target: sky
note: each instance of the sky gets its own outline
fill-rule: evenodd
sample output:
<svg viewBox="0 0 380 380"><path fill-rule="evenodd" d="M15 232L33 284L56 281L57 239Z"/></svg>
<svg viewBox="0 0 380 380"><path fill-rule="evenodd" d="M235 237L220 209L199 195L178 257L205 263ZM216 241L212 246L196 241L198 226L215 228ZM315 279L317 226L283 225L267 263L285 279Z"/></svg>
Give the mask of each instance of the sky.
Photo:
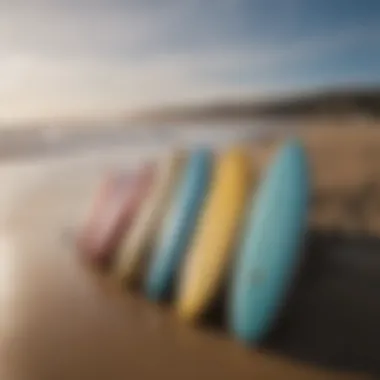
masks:
<svg viewBox="0 0 380 380"><path fill-rule="evenodd" d="M316 89L356 85L380 85L380 1L376 0L43 0L0 0L0 121L26 120L67 117L98 117L120 114L128 114L147 108L170 105L207 102L216 99L260 98Z"/></svg>

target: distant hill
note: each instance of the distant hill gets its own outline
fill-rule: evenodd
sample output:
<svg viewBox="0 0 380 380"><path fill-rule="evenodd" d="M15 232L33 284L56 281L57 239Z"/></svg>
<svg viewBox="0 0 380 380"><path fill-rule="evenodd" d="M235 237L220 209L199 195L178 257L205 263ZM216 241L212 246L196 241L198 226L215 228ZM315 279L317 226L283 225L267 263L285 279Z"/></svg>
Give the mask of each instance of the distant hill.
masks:
<svg viewBox="0 0 380 380"><path fill-rule="evenodd" d="M380 117L380 87L374 89L346 90L336 90L326 91L310 94L302 94L263 101L252 101L248 100L215 102L199 106L167 107L143 112L135 116L133 120L139 120L159 122L204 120L224 119L250 119L254 117L263 117L308 116L343 116L356 115L360 114L377 118Z"/></svg>

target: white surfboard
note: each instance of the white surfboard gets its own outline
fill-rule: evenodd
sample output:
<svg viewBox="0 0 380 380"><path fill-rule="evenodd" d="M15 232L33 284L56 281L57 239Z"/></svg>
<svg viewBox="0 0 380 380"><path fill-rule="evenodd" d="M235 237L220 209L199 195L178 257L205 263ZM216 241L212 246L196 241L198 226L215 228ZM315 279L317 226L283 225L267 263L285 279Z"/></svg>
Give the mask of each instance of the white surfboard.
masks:
<svg viewBox="0 0 380 380"><path fill-rule="evenodd" d="M157 228L161 221L166 210L183 164L185 157L184 152L177 150L164 157L157 167L154 182L151 190L141 209L139 214L133 226L124 237L118 249L113 272L118 280L124 282L131 282L138 278L141 267L145 257L153 243Z"/></svg>

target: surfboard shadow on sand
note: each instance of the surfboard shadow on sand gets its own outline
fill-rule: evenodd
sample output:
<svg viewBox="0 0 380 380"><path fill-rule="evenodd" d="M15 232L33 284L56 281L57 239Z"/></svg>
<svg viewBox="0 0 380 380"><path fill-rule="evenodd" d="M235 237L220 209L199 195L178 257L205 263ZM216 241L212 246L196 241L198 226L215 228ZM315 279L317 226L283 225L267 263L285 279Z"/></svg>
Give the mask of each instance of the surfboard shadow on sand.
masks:
<svg viewBox="0 0 380 380"><path fill-rule="evenodd" d="M304 259L286 303L271 334L261 345L260 349L272 351L295 359L333 368L348 370L368 371L380 375L380 299L379 295L380 283L380 237L344 235L335 231L323 232L312 231L308 234ZM226 289L221 289L219 297L204 319L204 328L225 329Z"/></svg>

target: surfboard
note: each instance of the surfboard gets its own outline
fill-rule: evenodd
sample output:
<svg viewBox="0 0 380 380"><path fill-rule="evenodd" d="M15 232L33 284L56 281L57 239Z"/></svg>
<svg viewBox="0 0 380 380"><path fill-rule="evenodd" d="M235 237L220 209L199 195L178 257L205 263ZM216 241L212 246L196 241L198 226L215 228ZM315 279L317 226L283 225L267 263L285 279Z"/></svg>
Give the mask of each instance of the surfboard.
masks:
<svg viewBox="0 0 380 380"><path fill-rule="evenodd" d="M204 148L198 148L189 154L188 160L185 166L177 188L174 199L171 203L168 212L165 216L162 229L159 234L157 245L153 252L148 267L147 275L145 279L145 290L149 299L156 301L162 300L167 296L171 289L176 272L182 260L188 245L192 238L200 210L207 192L211 174L213 155L210 149Z"/></svg>
<svg viewBox="0 0 380 380"><path fill-rule="evenodd" d="M308 201L309 195L308 166L305 152L301 143L297 140L289 140L279 151L270 165L259 187L249 212L241 247L238 252L231 284L231 296L229 304L229 322L230 328L237 339L247 343L260 343L271 330L280 312L287 295L299 261L301 247L307 227Z"/></svg>
<svg viewBox="0 0 380 380"><path fill-rule="evenodd" d="M216 160L214 172L209 194L202 211L195 235L188 252L179 278L177 306L177 311L182 318L188 321L194 321L198 319L209 305L218 292L229 264L232 252L244 211L248 193L251 183L251 161L243 147L233 147L219 156Z"/></svg>
<svg viewBox="0 0 380 380"><path fill-rule="evenodd" d="M94 206L78 238L78 247L80 251L87 259L96 264L108 266L122 235L126 229L128 229L137 213L141 204L145 197L148 191L154 175L154 168L152 164L147 164L135 173L131 174L120 173L112 175L105 179L104 183L95 199Z"/></svg>
<svg viewBox="0 0 380 380"><path fill-rule="evenodd" d="M162 219L173 194L174 188L184 162L185 156L183 151L176 150L168 155L165 155L158 164L157 171L150 193L142 206L138 216L129 230L124 236L118 248L113 271L116 279L123 283L130 283L140 277L143 263L146 255L152 246L160 223Z"/></svg>

